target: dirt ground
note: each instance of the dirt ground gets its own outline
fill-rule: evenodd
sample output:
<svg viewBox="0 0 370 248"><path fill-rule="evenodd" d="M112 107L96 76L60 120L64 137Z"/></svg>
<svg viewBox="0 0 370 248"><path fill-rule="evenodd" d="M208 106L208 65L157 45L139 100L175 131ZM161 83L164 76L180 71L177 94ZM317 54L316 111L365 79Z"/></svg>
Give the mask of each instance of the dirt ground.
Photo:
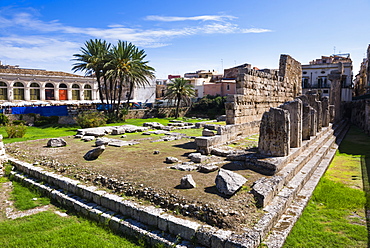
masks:
<svg viewBox="0 0 370 248"><path fill-rule="evenodd" d="M218 172L204 173L193 171L181 171L169 169L170 165L165 163L166 157L170 156L175 157L184 162L190 161L187 157L188 153L196 152L194 140L189 138L171 141L151 142L160 138L161 135L146 136L138 134L129 134L125 139L118 136L106 136L110 138L129 140L137 140L140 144L130 146L116 147L108 146L101 156L97 160L87 161L83 159L84 154L95 147L95 141L85 142L70 136L64 138L68 146L57 148L46 147L47 139L6 144L7 153L12 156L24 161L43 165L42 161L52 161L48 164L55 164L50 168L64 175L80 179L86 178L91 184L91 178L101 175L121 181L143 188L149 187L159 192L166 192L177 199L186 199L186 202L208 207L212 206L215 211L224 221L220 226L235 230L240 230L245 227L250 227L263 212L255 207L253 196L249 192L253 182L263 176L245 168L235 163L230 163L220 156L215 159L224 163L220 167L239 173L249 180L233 197L226 197L219 194L215 186L215 179ZM180 179L187 174L191 174L198 187L191 189L179 189ZM242 148L244 144L234 144L234 147ZM153 152L159 150L159 155ZM246 142L253 143L253 139Z"/></svg>

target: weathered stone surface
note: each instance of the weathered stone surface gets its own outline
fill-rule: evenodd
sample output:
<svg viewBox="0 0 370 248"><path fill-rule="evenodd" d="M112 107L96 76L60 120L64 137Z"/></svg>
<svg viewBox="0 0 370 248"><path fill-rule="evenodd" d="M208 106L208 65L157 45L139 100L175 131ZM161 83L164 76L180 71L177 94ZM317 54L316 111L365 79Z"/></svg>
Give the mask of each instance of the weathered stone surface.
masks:
<svg viewBox="0 0 370 248"><path fill-rule="evenodd" d="M192 162L197 163L202 163L210 159L210 157L203 155L200 153L192 153L188 155L188 158L190 158Z"/></svg>
<svg viewBox="0 0 370 248"><path fill-rule="evenodd" d="M212 131L208 129L203 129L202 134L202 136L207 136L205 137L211 136L215 136L215 133Z"/></svg>
<svg viewBox="0 0 370 248"><path fill-rule="evenodd" d="M165 126L157 122L146 122L142 124L144 125L142 126L146 127L150 127L154 129L161 129Z"/></svg>
<svg viewBox="0 0 370 248"><path fill-rule="evenodd" d="M265 112L262 118L260 129L260 134L258 148L260 153L264 155L275 156L286 156L289 154L290 134L290 122L289 111L277 108L270 108L270 112Z"/></svg>
<svg viewBox="0 0 370 248"><path fill-rule="evenodd" d="M87 160L94 160L98 158L104 151L105 150L105 146L103 145L89 151L84 155L84 159Z"/></svg>
<svg viewBox="0 0 370 248"><path fill-rule="evenodd" d="M302 106L302 102L300 99L296 99L293 101L285 102L284 104L279 106L279 108L287 110L289 112L290 120L290 147L293 148L300 147L302 144L302 111L303 113Z"/></svg>
<svg viewBox="0 0 370 248"><path fill-rule="evenodd" d="M62 138L53 138L49 140L48 139L47 146L50 147L60 147L65 146L67 145L66 141Z"/></svg>
<svg viewBox="0 0 370 248"><path fill-rule="evenodd" d="M83 135L82 140L87 142L90 141L95 140L95 136L84 136Z"/></svg>
<svg viewBox="0 0 370 248"><path fill-rule="evenodd" d="M222 169L222 167L219 171L217 176L215 180L216 186L216 187L220 193L224 194L229 196L235 194L237 190L239 190L246 181L247 183L247 179L246 179L241 175L228 170Z"/></svg>
<svg viewBox="0 0 370 248"><path fill-rule="evenodd" d="M316 124L317 132L320 132L322 128L322 105L321 101L318 101L318 96L315 91L310 91L306 93L306 95L308 98L310 106L316 110Z"/></svg>
<svg viewBox="0 0 370 248"><path fill-rule="evenodd" d="M216 162L214 163L207 164L201 165L199 166L198 170L199 172L208 173L218 170L219 168L217 164L219 163Z"/></svg>
<svg viewBox="0 0 370 248"><path fill-rule="evenodd" d="M291 101L296 97L302 93L302 85L301 81L302 73L301 64L290 56L288 55L280 55L279 71L267 70L258 70L252 69L250 65L244 65L233 68L229 70L234 70L232 78L236 78L236 94L228 95L225 105L226 113L226 124L240 124L260 120L264 112L268 111L272 107L276 107L287 101Z"/></svg>
<svg viewBox="0 0 370 248"><path fill-rule="evenodd" d="M302 139L305 140L309 140L310 138L311 124L311 107L307 104L303 104L302 111Z"/></svg>
<svg viewBox="0 0 370 248"><path fill-rule="evenodd" d="M195 188L196 186L196 184L194 180L193 179L191 174L188 174L181 178L180 187L186 189Z"/></svg>
<svg viewBox="0 0 370 248"><path fill-rule="evenodd" d="M166 157L166 161L165 162L170 164L179 162L178 158L172 157Z"/></svg>
<svg viewBox="0 0 370 248"><path fill-rule="evenodd" d="M108 145L109 141L109 138L105 138L103 137L101 138L97 138L95 142L96 147L97 146Z"/></svg>
<svg viewBox="0 0 370 248"><path fill-rule="evenodd" d="M111 146L117 147L128 146L139 144L139 142L133 141L127 141L115 139L110 139L108 145Z"/></svg>
<svg viewBox="0 0 370 248"><path fill-rule="evenodd" d="M252 192L255 197L257 206L260 207L264 207L269 203L270 203L272 199L275 195L281 188L282 187L283 179L281 176L276 176L269 178L263 177L259 179L255 182L254 183L252 187Z"/></svg>
<svg viewBox="0 0 370 248"><path fill-rule="evenodd" d="M181 163L171 166L170 169L173 169L183 171L190 171L197 170L198 168L198 166L191 162L182 162L184 163L179 164Z"/></svg>
<svg viewBox="0 0 370 248"><path fill-rule="evenodd" d="M311 122L310 129L310 136L316 136L317 130L317 112L314 108L310 107Z"/></svg>
<svg viewBox="0 0 370 248"><path fill-rule="evenodd" d="M330 122L330 118L329 105L329 101L328 97L323 97L322 100L322 126L324 127L328 127Z"/></svg>

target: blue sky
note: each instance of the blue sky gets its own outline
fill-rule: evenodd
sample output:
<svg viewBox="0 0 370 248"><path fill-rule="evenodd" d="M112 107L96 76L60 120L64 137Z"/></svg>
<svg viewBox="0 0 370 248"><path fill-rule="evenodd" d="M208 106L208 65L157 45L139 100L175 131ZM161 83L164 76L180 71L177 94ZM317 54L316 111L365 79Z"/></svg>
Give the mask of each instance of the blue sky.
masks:
<svg viewBox="0 0 370 248"><path fill-rule="evenodd" d="M73 54L77 53L86 40L95 38L104 39L114 44L119 40L129 41L146 51L149 64L156 69L156 78L166 78L168 74L182 74L202 69L219 71L244 63L249 63L259 68L278 68L279 54L288 54L304 64L323 55L330 55L334 53L350 53L354 63L354 75L358 73L359 66L370 42L370 1L366 0L337 1L331 0L314 0L310 1L288 0L236 0L226 1L190 0L152 1L146 0L136 1L114 0L100 1L94 0L86 1L54 0L14 1L0 0L0 59L3 64L19 65L23 68L37 68L60 71L71 72Z"/></svg>

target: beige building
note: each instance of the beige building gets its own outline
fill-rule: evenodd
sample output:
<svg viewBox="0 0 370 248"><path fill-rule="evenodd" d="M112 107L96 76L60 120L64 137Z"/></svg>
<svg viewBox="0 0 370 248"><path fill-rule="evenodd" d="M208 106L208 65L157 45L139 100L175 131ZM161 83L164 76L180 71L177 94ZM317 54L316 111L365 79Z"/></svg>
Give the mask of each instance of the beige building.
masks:
<svg viewBox="0 0 370 248"><path fill-rule="evenodd" d="M370 94L370 61L370 45L369 43L367 50L367 54L366 58L364 58L362 63L361 64L359 73L356 75L355 82L355 86L354 92L355 90L355 96L360 96L366 94Z"/></svg>
<svg viewBox="0 0 370 248"><path fill-rule="evenodd" d="M35 69L23 69L16 66L2 65L0 64L0 103L3 102L29 101L33 102L40 101L57 101L82 100L93 101L99 99L97 84L95 78L85 77L63 72L58 72Z"/></svg>

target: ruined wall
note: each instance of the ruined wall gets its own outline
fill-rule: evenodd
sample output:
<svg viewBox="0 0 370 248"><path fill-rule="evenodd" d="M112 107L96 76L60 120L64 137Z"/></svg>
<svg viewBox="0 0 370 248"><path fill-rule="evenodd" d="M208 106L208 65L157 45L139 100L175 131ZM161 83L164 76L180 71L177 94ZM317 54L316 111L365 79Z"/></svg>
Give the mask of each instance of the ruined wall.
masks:
<svg viewBox="0 0 370 248"><path fill-rule="evenodd" d="M264 112L268 111L272 107L277 107L285 102L290 101L302 93L301 82L301 64L290 56L288 55L281 55L280 62L279 71L271 73L256 70L248 68L240 68L236 82L236 95L228 95L226 105L226 124L240 124L248 122L260 120Z"/></svg>
<svg viewBox="0 0 370 248"><path fill-rule="evenodd" d="M350 103L351 115L351 122L356 125L362 129L368 134L370 134L370 99L363 99L361 100L357 100Z"/></svg>

